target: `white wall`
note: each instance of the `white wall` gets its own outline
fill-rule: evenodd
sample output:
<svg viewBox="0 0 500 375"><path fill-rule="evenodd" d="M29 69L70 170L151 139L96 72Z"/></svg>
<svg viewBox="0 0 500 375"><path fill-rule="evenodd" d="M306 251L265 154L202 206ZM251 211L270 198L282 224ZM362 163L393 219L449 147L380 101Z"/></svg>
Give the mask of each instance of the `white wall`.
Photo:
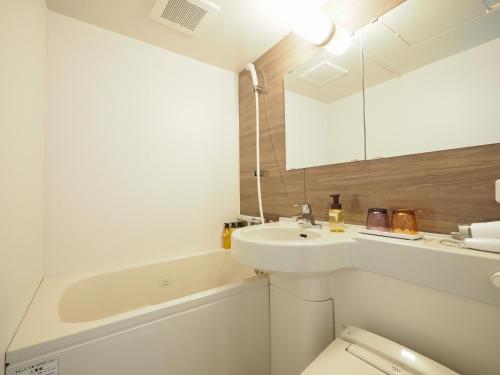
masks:
<svg viewBox="0 0 500 375"><path fill-rule="evenodd" d="M221 223L239 214L237 75L232 73L54 13L49 12L48 52L49 56L49 118L47 143L47 273L56 273L156 258L170 257L220 248Z"/></svg>
<svg viewBox="0 0 500 375"><path fill-rule="evenodd" d="M330 153L333 163L340 163L363 160L365 159L364 150L364 135L363 112L363 105L361 96L357 95L351 95L328 104L328 110L330 118L330 136L328 142L330 146Z"/></svg>
<svg viewBox="0 0 500 375"><path fill-rule="evenodd" d="M286 150L286 169L295 169L308 167L330 163L329 146L328 138L324 134L329 134L329 117L328 108L325 103L303 96L289 90L285 90L285 116L286 130L285 134Z"/></svg>
<svg viewBox="0 0 500 375"><path fill-rule="evenodd" d="M496 39L415 70L400 77L370 88L366 92L367 152L369 159L382 156L387 157L449 149L500 142L500 128L498 124L500 109L498 102L500 94L500 75L497 70L500 59L500 38Z"/></svg>
<svg viewBox="0 0 500 375"><path fill-rule="evenodd" d="M44 159L45 149L46 95L46 8L44 0L1 0L0 5L0 372L3 373L4 353L44 273Z"/></svg>
<svg viewBox="0 0 500 375"><path fill-rule="evenodd" d="M285 97L286 149L286 169L297 169L360 160L364 160L363 115L362 99L360 95L352 95L331 103L321 102L285 89L284 93Z"/></svg>

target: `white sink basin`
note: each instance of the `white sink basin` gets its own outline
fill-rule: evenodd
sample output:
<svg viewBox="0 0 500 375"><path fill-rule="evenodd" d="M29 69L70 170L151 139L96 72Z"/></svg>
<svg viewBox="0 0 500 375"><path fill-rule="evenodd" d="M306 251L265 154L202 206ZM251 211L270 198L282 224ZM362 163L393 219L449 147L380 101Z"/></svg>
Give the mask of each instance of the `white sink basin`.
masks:
<svg viewBox="0 0 500 375"><path fill-rule="evenodd" d="M254 226L249 230L241 231L241 238L248 240L265 242L268 241L289 243L290 241L294 242L298 241L298 243L309 242L312 240L317 239L322 237L322 233L317 230L305 229L300 228L280 227Z"/></svg>
<svg viewBox="0 0 500 375"><path fill-rule="evenodd" d="M305 274L317 274L334 271L340 268L349 267L349 249L355 241L350 234L338 233L332 233L326 229L302 228L296 223L272 223L247 227L235 231L232 236L232 253L237 261L263 271L269 272L290 273L299 276Z"/></svg>

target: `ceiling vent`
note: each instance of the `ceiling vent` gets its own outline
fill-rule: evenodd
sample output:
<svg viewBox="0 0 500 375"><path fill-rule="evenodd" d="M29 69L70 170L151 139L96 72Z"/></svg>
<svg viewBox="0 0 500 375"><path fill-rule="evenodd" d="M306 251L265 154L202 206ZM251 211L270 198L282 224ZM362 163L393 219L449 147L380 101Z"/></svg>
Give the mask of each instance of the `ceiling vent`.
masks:
<svg viewBox="0 0 500 375"><path fill-rule="evenodd" d="M347 70L332 63L326 60L322 60L317 63L298 76L301 79L309 83L313 84L317 86L322 86L349 73Z"/></svg>
<svg viewBox="0 0 500 375"><path fill-rule="evenodd" d="M203 30L219 11L220 7L206 0L157 0L150 15L151 18L163 24L190 35L199 35Z"/></svg>

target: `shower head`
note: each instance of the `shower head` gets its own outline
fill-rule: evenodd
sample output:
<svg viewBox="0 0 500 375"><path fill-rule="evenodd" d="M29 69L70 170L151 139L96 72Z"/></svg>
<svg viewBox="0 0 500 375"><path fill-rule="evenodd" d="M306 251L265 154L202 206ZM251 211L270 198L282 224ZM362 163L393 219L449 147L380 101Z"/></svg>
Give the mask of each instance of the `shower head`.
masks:
<svg viewBox="0 0 500 375"><path fill-rule="evenodd" d="M246 70L250 72L252 77L253 87L256 88L258 87L258 78L255 67L253 63L248 63L246 67Z"/></svg>

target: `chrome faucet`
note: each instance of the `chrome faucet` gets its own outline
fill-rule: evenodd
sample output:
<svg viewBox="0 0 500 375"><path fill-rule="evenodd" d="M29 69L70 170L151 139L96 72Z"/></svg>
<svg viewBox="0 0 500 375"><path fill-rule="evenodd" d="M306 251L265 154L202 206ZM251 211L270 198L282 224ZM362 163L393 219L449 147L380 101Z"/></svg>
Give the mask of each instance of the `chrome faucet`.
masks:
<svg viewBox="0 0 500 375"><path fill-rule="evenodd" d="M302 213L298 218L300 220L298 224L304 228L317 227L321 228L321 224L316 224L314 216L312 212L312 208L310 204L306 203L301 203L303 204L295 204L294 207L301 207Z"/></svg>

